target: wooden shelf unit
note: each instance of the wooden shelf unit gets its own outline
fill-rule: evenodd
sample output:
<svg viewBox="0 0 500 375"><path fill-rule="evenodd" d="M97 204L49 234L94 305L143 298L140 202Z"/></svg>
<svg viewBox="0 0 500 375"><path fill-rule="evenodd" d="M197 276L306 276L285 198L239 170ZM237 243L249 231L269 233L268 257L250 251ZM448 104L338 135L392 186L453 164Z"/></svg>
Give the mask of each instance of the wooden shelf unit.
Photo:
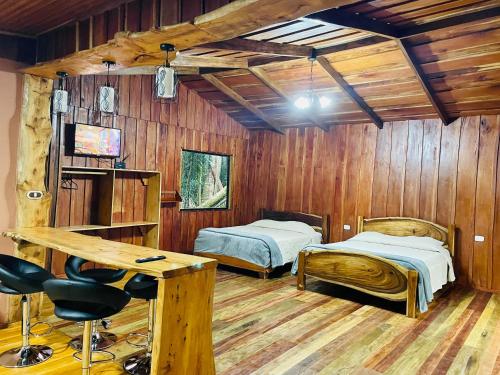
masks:
<svg viewBox="0 0 500 375"><path fill-rule="evenodd" d="M96 191L96 198L92 206L91 222L83 225L61 226L60 229L73 232L83 232L133 227L139 228L143 236L143 245L148 247L159 248L160 204L161 206L161 174L157 171L138 170L92 167L68 166L62 166L60 173L62 179L65 176L75 176L75 178L93 178L94 188ZM117 175L125 176L129 175L140 179L142 183L146 188L144 212L144 217L142 221L118 222L113 222L113 209L115 189L115 183Z"/></svg>

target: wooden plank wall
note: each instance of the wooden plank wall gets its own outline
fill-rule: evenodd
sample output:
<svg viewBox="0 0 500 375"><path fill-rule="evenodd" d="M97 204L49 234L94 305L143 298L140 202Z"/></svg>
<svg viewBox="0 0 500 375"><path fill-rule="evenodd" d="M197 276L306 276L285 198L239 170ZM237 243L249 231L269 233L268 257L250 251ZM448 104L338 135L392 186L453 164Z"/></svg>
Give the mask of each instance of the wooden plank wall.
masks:
<svg viewBox="0 0 500 375"><path fill-rule="evenodd" d="M289 129L284 136L263 131L251 133L249 149L250 182L246 199L251 203L248 220L255 218L260 207L282 210L292 210L331 215L332 242L344 240L354 235L357 215L370 217L389 216L407 216L421 218L442 224L455 223L459 230L456 270L460 281L485 290L500 290L500 166L499 156L500 116L489 115L462 118L446 128L437 120L415 120L387 123L381 131L371 124L333 126L327 134L317 128ZM485 242L474 242L474 234L485 236ZM344 223L350 225L351 231L342 230Z"/></svg>
<svg viewBox="0 0 500 375"><path fill-rule="evenodd" d="M245 170L249 135L248 130L202 98L193 90L188 90L184 85L180 85L178 97L175 103L161 103L152 98L152 76L131 76L111 77L118 96L118 114L114 117L100 114L96 109L98 87L106 81L104 76L83 76L68 80L68 89L71 94L71 110L64 119L65 123L80 122L104 126L114 125L122 130L122 155L130 155L126 162L128 169L159 170L162 174L162 191L179 190L181 148L229 154L233 156L232 177L232 202L230 210L217 211L180 212L177 205L163 205L161 211L160 248L182 252L191 252L198 229L205 227L238 225L243 218L245 200L241 199L247 182L247 175ZM89 224L92 201L92 178L75 178L78 188L74 190L59 188L56 225L61 226ZM115 222L127 222L143 220L145 191L139 179L117 179L113 216ZM111 167L110 159L64 156L64 147L60 147L61 165ZM113 229L108 233L100 231L99 235L111 239L140 244L142 239L137 229ZM54 253L53 270L56 274L63 274L65 256ZM60 143L64 144L62 137Z"/></svg>
<svg viewBox="0 0 500 375"><path fill-rule="evenodd" d="M92 16L77 22L72 22L40 35L38 40L37 57L38 62L50 60L102 44L113 38L116 32L125 31L144 31L157 27L175 24L192 20L197 16L211 11L231 2L231 0L133 0L115 8L104 11L95 8Z"/></svg>

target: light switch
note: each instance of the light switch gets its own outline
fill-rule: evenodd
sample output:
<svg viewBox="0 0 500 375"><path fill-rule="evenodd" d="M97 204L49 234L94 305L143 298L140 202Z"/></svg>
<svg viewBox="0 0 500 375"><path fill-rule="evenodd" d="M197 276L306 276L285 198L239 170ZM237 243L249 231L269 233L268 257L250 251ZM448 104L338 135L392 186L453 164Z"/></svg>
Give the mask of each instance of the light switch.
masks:
<svg viewBox="0 0 500 375"><path fill-rule="evenodd" d="M343 229L347 231L351 230L351 226L347 224L344 224L343 227Z"/></svg>
<svg viewBox="0 0 500 375"><path fill-rule="evenodd" d="M474 240L477 242L484 242L485 239L484 236L479 235L475 235Z"/></svg>

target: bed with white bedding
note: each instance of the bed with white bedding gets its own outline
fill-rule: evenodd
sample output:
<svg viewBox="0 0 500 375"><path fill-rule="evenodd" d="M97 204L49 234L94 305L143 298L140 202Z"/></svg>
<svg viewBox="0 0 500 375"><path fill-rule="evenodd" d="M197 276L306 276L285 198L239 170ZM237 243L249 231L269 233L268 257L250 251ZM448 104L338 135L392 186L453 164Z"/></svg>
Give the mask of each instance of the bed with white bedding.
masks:
<svg viewBox="0 0 500 375"><path fill-rule="evenodd" d="M309 246L301 252L291 271L298 274L298 289L305 289L305 275L317 277L330 282L343 285L391 300L407 300L407 315L415 316L417 307L420 312L427 312L427 304L433 300L435 293L450 285L455 280L452 257L454 248L454 229L452 225L447 229L436 224L422 220L409 218L388 218L366 219L360 218L357 235L346 241L317 246Z"/></svg>
<svg viewBox="0 0 500 375"><path fill-rule="evenodd" d="M319 244L328 240L328 217L314 215L295 212L282 212L261 210L261 220L246 225L222 228L207 228L200 230L196 239L194 251L195 255L210 257L216 259L223 264L259 272L264 279L275 268L292 262L296 259L298 252L308 245Z"/></svg>

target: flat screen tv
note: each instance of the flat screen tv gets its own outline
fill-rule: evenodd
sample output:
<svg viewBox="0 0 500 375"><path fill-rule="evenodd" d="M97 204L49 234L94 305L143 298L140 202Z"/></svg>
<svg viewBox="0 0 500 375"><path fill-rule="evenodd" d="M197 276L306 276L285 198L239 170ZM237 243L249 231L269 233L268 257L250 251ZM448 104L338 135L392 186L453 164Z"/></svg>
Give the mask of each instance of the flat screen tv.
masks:
<svg viewBox="0 0 500 375"><path fill-rule="evenodd" d="M77 124L67 125L66 138L68 151L72 155L104 157L108 157L112 158L120 156L121 140L121 130L116 128L111 128L75 123Z"/></svg>

